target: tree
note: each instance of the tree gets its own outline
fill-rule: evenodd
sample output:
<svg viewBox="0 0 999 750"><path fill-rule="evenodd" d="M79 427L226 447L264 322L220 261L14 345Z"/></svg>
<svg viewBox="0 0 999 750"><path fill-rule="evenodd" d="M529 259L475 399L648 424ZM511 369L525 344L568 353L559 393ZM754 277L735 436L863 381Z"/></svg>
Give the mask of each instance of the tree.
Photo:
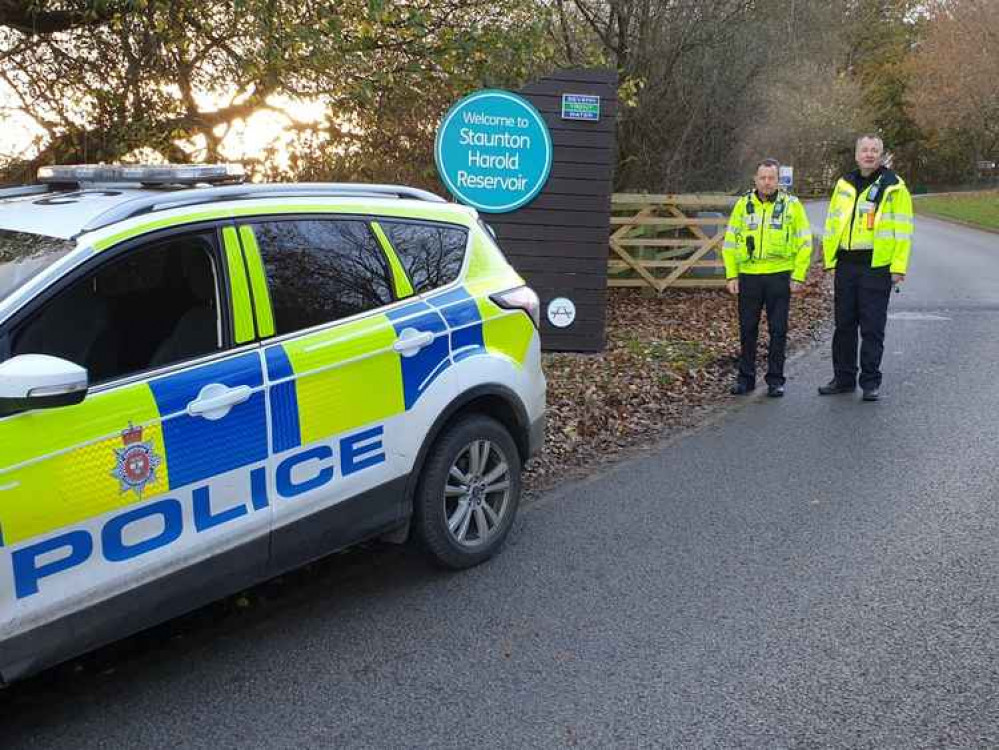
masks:
<svg viewBox="0 0 999 750"><path fill-rule="evenodd" d="M140 4L135 2L108 2L104 0L99 2L40 2L36 0L0 0L0 26L29 36L44 35L75 30L108 22L114 17L124 15Z"/></svg>
<svg viewBox="0 0 999 750"><path fill-rule="evenodd" d="M844 28L849 43L845 69L860 84L863 109L877 131L881 134L893 158L893 164L913 176L918 170L922 134L912 115L910 102L911 92L918 87L913 80L908 62L921 30L918 20L922 3L918 0L856 0L849 9Z"/></svg>
<svg viewBox="0 0 999 750"><path fill-rule="evenodd" d="M927 160L926 170L940 182L958 182L974 177L975 161L982 159L994 160L999 158L999 23L999 4L989 0L939 0L931 5L926 34L916 50L910 67L919 84L913 96L915 116L919 125L927 131L935 158Z"/></svg>
<svg viewBox="0 0 999 750"><path fill-rule="evenodd" d="M764 82L757 82L757 101L762 103L761 111L742 139L742 173L749 175L753 166L762 158L771 157L794 167L794 181L796 193L823 194L843 170L852 166L855 139L858 133L874 129L869 117L858 104L861 99L861 89L856 81L824 61L807 60L793 67L780 68Z"/></svg>
<svg viewBox="0 0 999 750"><path fill-rule="evenodd" d="M852 153L852 131L858 122L873 122L862 114L864 97L854 75L847 71L848 40L843 20L852 18L866 0L579 0L557 0L550 33L559 57L571 63L581 50L618 68L622 81L617 188L667 192L689 190L731 190L744 186L753 164L765 155L794 161L812 179L818 180L838 169L845 153Z"/></svg>
<svg viewBox="0 0 999 750"><path fill-rule="evenodd" d="M127 160L138 148L172 161L222 158L229 128L258 112L271 110L288 119L293 144L306 154L325 152L328 177L349 177L335 170L368 149L416 139L425 155L427 135L442 108L456 96L484 82L504 83L523 77L533 61L542 20L528 0L413 0L405 3L353 0L334 4L320 0L135 0L117 3L0 3L0 78L18 107L45 131L42 148L30 164ZM295 115L304 100L323 101L328 113L318 122L304 122ZM288 173L296 163L303 170L309 161L292 154L283 167L278 158L257 165L258 171ZM391 116L405 112L409 123L394 122Z"/></svg>
<svg viewBox="0 0 999 750"><path fill-rule="evenodd" d="M729 67L727 55L743 33L742 22L749 20L754 0L576 0L556 3L557 12L552 34L561 57L571 64L580 49L618 69L622 87L622 107L618 134L619 162L615 180L619 189L674 190L716 186L727 170L726 156L734 139L739 86L745 83L749 70Z"/></svg>

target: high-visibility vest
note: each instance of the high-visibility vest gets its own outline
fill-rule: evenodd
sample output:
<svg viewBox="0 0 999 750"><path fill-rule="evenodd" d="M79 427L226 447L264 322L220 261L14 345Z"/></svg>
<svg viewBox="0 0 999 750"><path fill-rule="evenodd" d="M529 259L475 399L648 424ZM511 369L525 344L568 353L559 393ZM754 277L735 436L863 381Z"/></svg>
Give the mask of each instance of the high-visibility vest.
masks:
<svg viewBox="0 0 999 750"><path fill-rule="evenodd" d="M882 169L874 183L859 192L850 178L857 176L857 171L838 180L829 203L823 240L824 264L827 269L833 268L843 253L858 251L871 251L871 268L890 266L891 273L906 274L914 225L911 197L903 181L892 170Z"/></svg>
<svg viewBox="0 0 999 750"><path fill-rule="evenodd" d="M740 274L764 274L791 271L793 280L804 281L810 264L812 249L812 237L809 222L803 206L795 196L780 191L773 201L762 202L754 190L741 197L734 207L726 229L722 253L727 279L734 279Z"/></svg>

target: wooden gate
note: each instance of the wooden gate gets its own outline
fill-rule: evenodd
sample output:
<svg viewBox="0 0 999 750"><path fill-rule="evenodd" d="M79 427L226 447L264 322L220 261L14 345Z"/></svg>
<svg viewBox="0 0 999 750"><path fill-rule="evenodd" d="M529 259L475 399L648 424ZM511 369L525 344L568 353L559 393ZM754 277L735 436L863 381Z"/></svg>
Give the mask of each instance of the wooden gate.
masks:
<svg viewBox="0 0 999 750"><path fill-rule="evenodd" d="M608 285L614 287L649 287L660 294L670 287L722 287L725 282L721 250L728 217L738 198L730 195L671 195L613 194L611 201L612 209Z"/></svg>

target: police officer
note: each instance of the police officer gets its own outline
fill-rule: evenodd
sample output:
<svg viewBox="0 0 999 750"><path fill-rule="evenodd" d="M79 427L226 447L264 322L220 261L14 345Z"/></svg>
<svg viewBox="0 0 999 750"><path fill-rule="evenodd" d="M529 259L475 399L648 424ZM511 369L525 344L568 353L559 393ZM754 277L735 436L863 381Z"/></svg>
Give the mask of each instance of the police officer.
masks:
<svg viewBox="0 0 999 750"><path fill-rule="evenodd" d="M772 158L758 163L754 177L755 189L740 197L733 210L724 237L723 254L728 292L738 295L741 352L736 383L729 390L734 395L745 395L756 386L756 355L760 313L766 307L770 340L766 381L770 398L784 396L785 377L783 373L791 291L799 291L806 277L812 250L812 239L808 219L800 201L778 188L779 163Z"/></svg>
<svg viewBox="0 0 999 750"><path fill-rule="evenodd" d="M882 377L880 369L884 347L884 337L889 299L892 288L904 279L907 269L913 229L912 200L904 182L890 169L883 165L883 140L873 133L858 137L855 154L857 169L840 178L835 187L828 207L823 244L825 270L835 270L835 329L832 346L834 378L818 389L820 396L854 392L858 379L857 353L859 328L861 340L859 381L865 401L878 401Z"/></svg>

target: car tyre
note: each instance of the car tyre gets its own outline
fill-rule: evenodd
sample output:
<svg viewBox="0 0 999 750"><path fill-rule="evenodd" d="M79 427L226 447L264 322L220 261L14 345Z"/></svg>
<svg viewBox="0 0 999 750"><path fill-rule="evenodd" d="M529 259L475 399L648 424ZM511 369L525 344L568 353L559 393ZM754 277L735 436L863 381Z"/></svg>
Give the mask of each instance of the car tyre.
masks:
<svg viewBox="0 0 999 750"><path fill-rule="evenodd" d="M521 494L521 458L512 437L504 426L488 416L477 414L464 417L447 427L431 448L414 499L414 516L416 537L421 546L438 565L453 569L469 568L491 558L502 546L513 524Z"/></svg>

